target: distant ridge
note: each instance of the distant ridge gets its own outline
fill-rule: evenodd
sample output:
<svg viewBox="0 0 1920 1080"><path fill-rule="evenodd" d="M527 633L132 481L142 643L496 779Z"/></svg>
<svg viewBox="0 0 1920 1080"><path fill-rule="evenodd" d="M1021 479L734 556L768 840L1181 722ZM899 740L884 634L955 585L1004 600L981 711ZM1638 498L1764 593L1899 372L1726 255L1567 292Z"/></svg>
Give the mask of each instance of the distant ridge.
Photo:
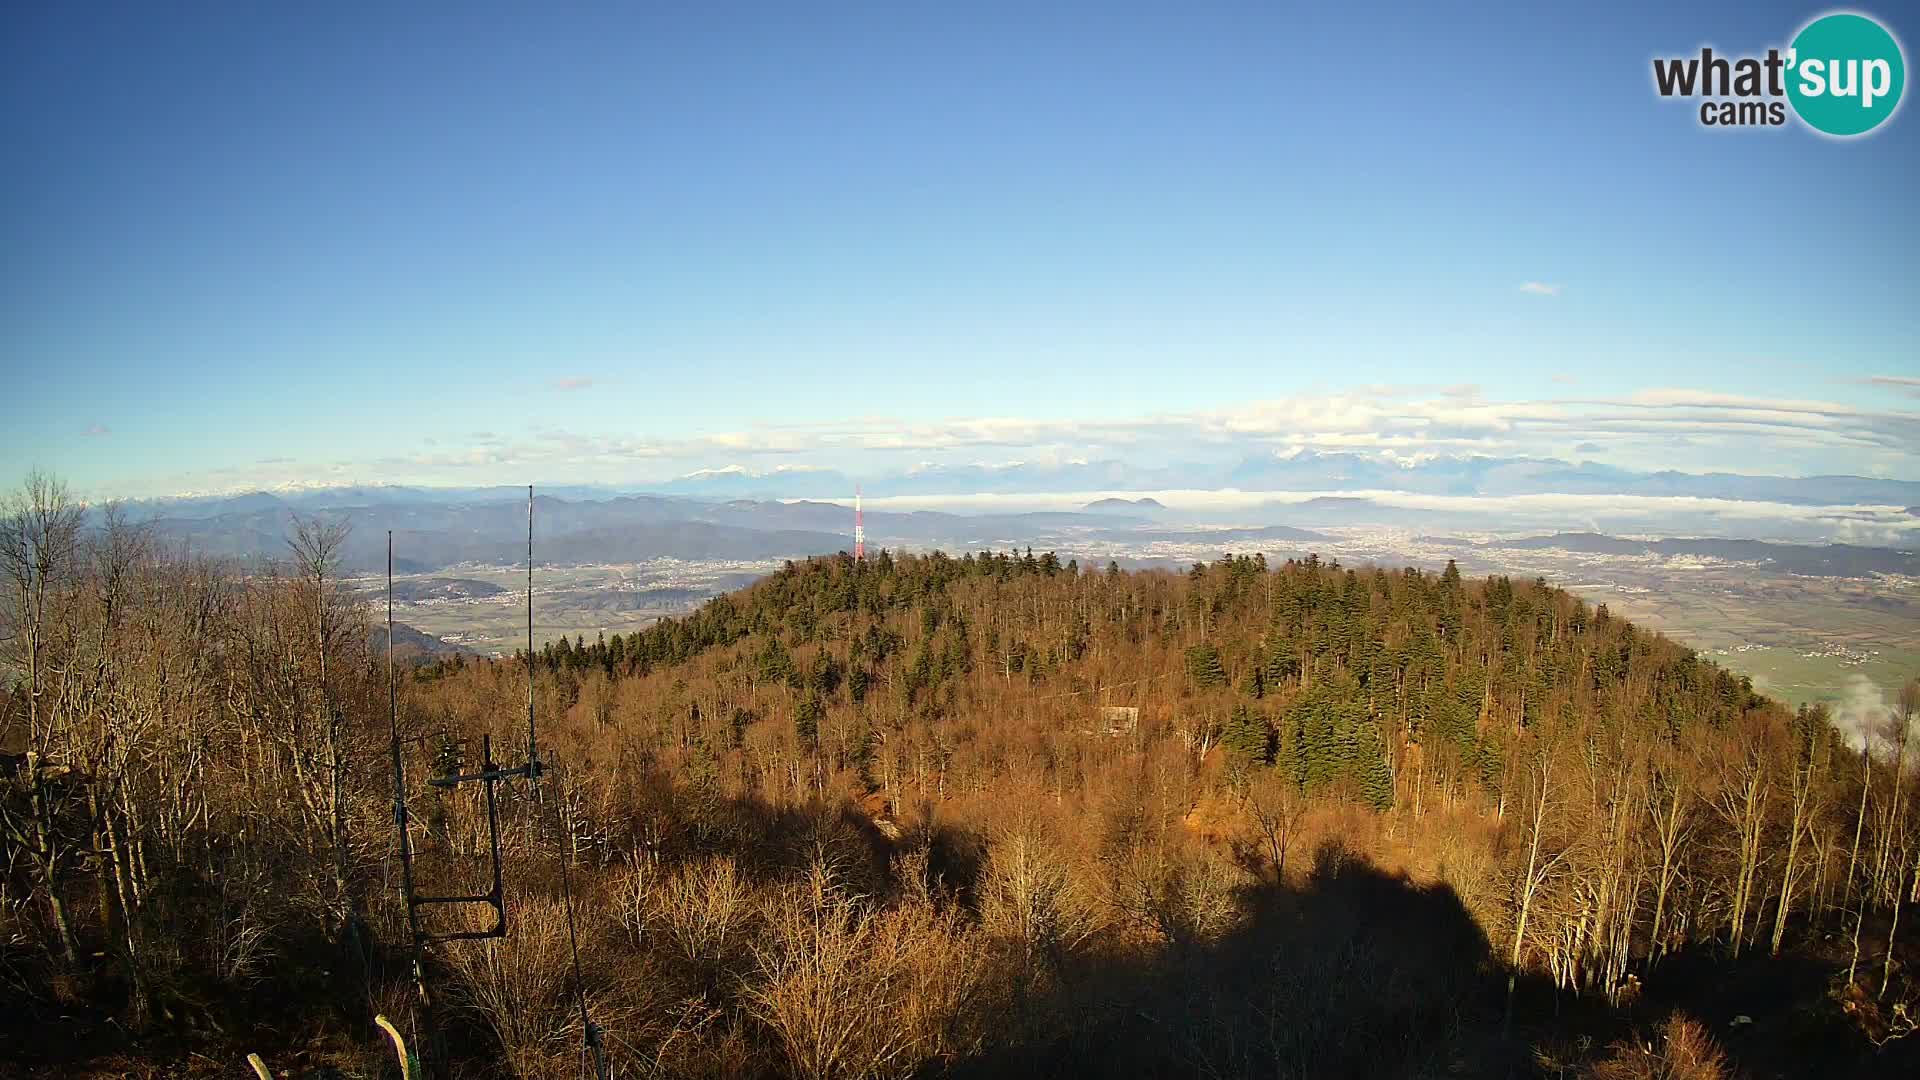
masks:
<svg viewBox="0 0 1920 1080"><path fill-rule="evenodd" d="M487 581L465 578L434 577L423 579L404 579L393 584L394 600L404 603L428 601L454 601L482 599L499 595L508 590L501 586Z"/></svg>
<svg viewBox="0 0 1920 1080"><path fill-rule="evenodd" d="M1554 549L1591 554L1630 556L1640 555L1687 556L1742 562L1765 562L1784 572L1815 577L1865 577L1877 574L1920 574L1920 554L1887 548L1834 544L1788 544L1754 540L1715 538L1682 538L1651 540L1631 540L1586 531L1490 542L1476 546L1492 548L1540 550Z"/></svg>
<svg viewBox="0 0 1920 1080"><path fill-rule="evenodd" d="M1082 509L1095 512L1137 510L1165 511L1166 507L1153 497L1143 497L1131 500L1119 497L1107 497L1086 504Z"/></svg>
<svg viewBox="0 0 1920 1080"><path fill-rule="evenodd" d="M439 573L464 565L517 565L525 561L525 488L518 497L442 503L427 498L296 508L274 497L161 509L175 511L144 519L160 537L214 557L254 560L282 558L297 515L312 514L349 523L352 531L341 553L348 570L377 571L385 566L385 535L394 532L394 569L401 574ZM539 562L550 565L631 563L654 559L763 561L832 553L850 546L852 516L850 507L823 501L704 500L680 496L632 495L574 501L539 493L535 506ZM1134 523L1117 513L1039 512L974 514L867 511L867 533L885 545L906 543L957 548L1046 542L1063 531L1141 523L1154 508L1129 504ZM460 577L457 571L445 577L402 586L408 600L454 600L488 596L486 583Z"/></svg>
<svg viewBox="0 0 1920 1080"><path fill-rule="evenodd" d="M438 658L457 655L476 656L481 654L466 646L450 642L397 621L394 625L394 656L397 662L416 664L425 663ZM387 644L387 628L383 622L369 629L369 641L377 658L385 659Z"/></svg>
<svg viewBox="0 0 1920 1080"><path fill-rule="evenodd" d="M1920 481L1849 475L1789 476L1674 471L1643 472L1592 462L1518 456L1448 455L1402 457L1383 452L1291 450L1227 460L1139 463L1110 459L1066 463L924 464L862 477L866 497L1062 493L1231 489L1244 492L1345 492L1388 491L1452 496L1537 494L1659 496L1772 502L1793 505L1871 505L1920 517ZM366 506L406 502L462 503L513 502L525 496L523 486L430 487L401 485L314 485L248 491L240 489L134 500L125 507L131 518L194 517L268 507ZM852 477L833 469L794 465L762 469L736 464L697 470L670 480L603 485L567 483L555 478L532 477L542 494L577 500L599 500L648 490L667 497L783 499L842 499L855 487ZM1134 499L1131 509L1155 509Z"/></svg>
<svg viewBox="0 0 1920 1080"><path fill-rule="evenodd" d="M1153 530L1150 534L1153 540L1176 543L1218 543L1224 551L1236 547L1244 549L1246 544L1263 541L1287 541L1302 543L1327 541L1332 539L1325 534L1283 525L1268 526L1200 528L1172 531ZM1123 530L1114 530L1100 534L1107 539L1125 539L1129 535Z"/></svg>

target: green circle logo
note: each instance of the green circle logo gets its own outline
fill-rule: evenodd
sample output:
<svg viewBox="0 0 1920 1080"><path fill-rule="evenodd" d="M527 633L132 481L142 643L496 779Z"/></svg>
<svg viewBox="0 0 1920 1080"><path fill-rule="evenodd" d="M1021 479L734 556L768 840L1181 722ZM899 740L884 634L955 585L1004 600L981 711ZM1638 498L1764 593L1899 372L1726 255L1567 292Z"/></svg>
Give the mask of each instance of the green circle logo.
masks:
<svg viewBox="0 0 1920 1080"><path fill-rule="evenodd" d="M1831 136L1848 137L1864 134L1887 120L1898 107L1904 86L1904 59L1899 43L1875 20L1851 12L1825 15L1808 24L1793 40L1788 57L1788 96L1797 115L1812 128Z"/></svg>

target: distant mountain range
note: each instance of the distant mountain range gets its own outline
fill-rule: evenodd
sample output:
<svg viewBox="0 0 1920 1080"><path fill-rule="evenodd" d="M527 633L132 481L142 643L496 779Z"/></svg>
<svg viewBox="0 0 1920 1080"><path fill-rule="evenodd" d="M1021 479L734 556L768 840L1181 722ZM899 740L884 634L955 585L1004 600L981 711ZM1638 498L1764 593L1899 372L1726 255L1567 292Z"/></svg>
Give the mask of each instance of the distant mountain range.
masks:
<svg viewBox="0 0 1920 1080"><path fill-rule="evenodd" d="M965 548L1179 543L1241 548L1262 542L1324 542L1327 529L1387 527L1425 533L1562 531L1554 544L1599 545L1615 550L1746 558L1723 545L1772 541L1800 543L1839 540L1908 549L1919 545L1920 482L1847 476L1800 478L1632 471L1546 459L1473 457L1402 460L1383 455L1306 452L1245 459L1231 466L1171 465L1143 468L1116 462L919 467L897 475L863 478L869 545ZM729 468L695 473L646 494L580 485L541 486L536 506L537 558L547 564L631 563L663 558L757 562L850 549L853 481L839 472L796 467L764 473ZM511 486L450 489L375 486L301 489L129 502L125 510L164 537L213 556L282 558L296 516L322 514L351 521L346 564L363 572L384 566L386 531L393 531L397 571L434 572L462 564L507 565L525 560L525 487ZM1707 541L1659 541L1666 549L1611 539L1619 533L1733 537L1712 552L1683 547ZM1910 563L1873 556L1860 563L1841 544L1829 558L1835 572L1870 564L1877 572L1912 573Z"/></svg>
<svg viewBox="0 0 1920 1080"><path fill-rule="evenodd" d="M855 478L836 470L790 467L760 472L739 466L702 470L662 483L638 486L538 485L539 495L581 502L642 495L669 500L769 502L814 499L849 500L858 485L870 498L1114 493L1080 504L1081 510L1151 514L1169 510L1160 501L1140 493L1173 491L1306 492L1326 493L1389 492L1440 496L1607 495L1769 502L1806 506L1865 504L1920 517L1920 481L1842 475L1798 477L1666 471L1640 472L1590 462L1481 456L1436 456L1408 459L1385 454L1305 451L1249 457L1230 463L1172 463L1144 466L1117 461L916 466L900 472ZM402 486L354 486L153 499L126 504L134 517L201 518L251 511L349 506L510 503L525 499L525 487L426 488Z"/></svg>
<svg viewBox="0 0 1920 1080"><path fill-rule="evenodd" d="M1580 553L1619 556L1680 556L1765 564L1779 572L1818 577L1865 577L1877 574L1920 575L1920 553L1843 544L1815 545L1783 544L1741 539L1715 538L1630 539L1591 533L1561 533L1552 535L1475 543L1451 538L1423 538L1428 542L1490 549L1557 550Z"/></svg>
<svg viewBox="0 0 1920 1080"><path fill-rule="evenodd" d="M420 500L297 506L281 501L265 505L245 498L243 508L147 519L159 534L208 555L248 559L283 557L297 516L304 513L346 520L353 527L342 554L348 568L370 571L385 566L387 531L392 530L396 570L405 573L433 571L460 564L509 565L525 561L527 522L524 501L441 502ZM536 559L546 564L627 563L657 558L755 560L833 551L845 545L841 536L769 520L753 525L713 520L717 517L744 517L725 508L656 497L630 497L576 502L542 495L535 501Z"/></svg>
<svg viewBox="0 0 1920 1080"><path fill-rule="evenodd" d="M1671 471L1641 472L1601 464L1546 458L1471 456L1402 457L1352 452L1302 451L1249 457L1230 463L1182 462L1145 466L1111 460L1090 462L923 465L897 473L863 477L859 483L869 496L1097 492L1236 489L1244 491L1390 491L1442 495L1592 494L1666 496L1825 505L1859 503L1906 508L1920 502L1920 482L1856 476L1793 477ZM828 470L789 469L759 472L736 466L692 473L655 488L675 494L769 498L850 497L856 482L844 473Z"/></svg>
<svg viewBox="0 0 1920 1080"><path fill-rule="evenodd" d="M131 509L163 539L212 556L251 560L284 558L297 519L304 514L345 520L353 527L342 556L350 572L376 572L385 566L387 531L393 532L396 571L437 576L401 583L401 601L470 599L498 593L498 586L446 571L462 565L518 565L527 556L524 489L449 492L397 489L343 490L332 504L320 492L257 493L214 500L141 504ZM1300 552L1342 540L1328 529L1425 529L1520 530L1472 508L1439 511L1360 498L1325 496L1294 502L1260 501L1220 515L1172 511L1154 499L1101 498L1076 511L965 514L936 511L868 510L865 520L870 546L938 547L953 551L1034 547L1101 558L1162 558L1168 545L1212 552ZM757 563L851 549L851 507L822 501L720 500L664 495L564 498L541 494L535 502L536 560L546 566L641 563L663 558ZM1778 539L1825 539L1822 535L1659 539L1625 539L1596 530L1479 541L1427 535L1414 544L1489 549L1553 549L1617 556L1701 557L1763 563L1782 572L1819 576L1862 577L1877 574L1920 575L1920 555L1893 547L1772 542ZM1671 530L1716 535L1724 522L1709 515ZM625 596L636 604L660 598ZM1553 518L1551 507L1534 517Z"/></svg>
<svg viewBox="0 0 1920 1080"><path fill-rule="evenodd" d="M404 574L428 573L463 564L510 565L525 561L527 524L524 495L449 502L438 494L392 488L377 499L329 504L316 496L293 500L266 493L197 502L189 506L141 504L133 515L166 539L211 556L252 559L284 557L298 517L308 515L348 521L352 529L342 554L348 569L370 572L385 567L387 532L393 532L395 569ZM550 565L633 563L659 558L748 561L801 557L851 549L852 509L826 502L733 500L722 502L654 495L569 500L540 494L534 504L537 562ZM867 533L877 541L954 547L1034 545L1071 531L1092 533L1141 524L1140 520L1116 515L1049 512L967 515L927 511L904 513L873 511L866 514ZM480 583L439 579L413 584L414 599L455 595ZM356 490L345 497L364 500Z"/></svg>
<svg viewBox="0 0 1920 1080"><path fill-rule="evenodd" d="M1131 499L1110 497L1099 499L1088 503L1082 508L1089 512L1112 513L1157 513L1166 511L1166 507L1154 498L1146 497Z"/></svg>
<svg viewBox="0 0 1920 1080"><path fill-rule="evenodd" d="M1326 534L1285 526L1240 527L1225 527L1190 529L1145 528L1128 531L1108 530L1096 534L1096 538L1111 540L1134 538L1149 538L1157 542L1174 543L1213 543L1225 548L1264 541L1287 541L1292 543L1325 542L1334 539Z"/></svg>
<svg viewBox="0 0 1920 1080"><path fill-rule="evenodd" d="M495 486L462 488L392 485L304 486L272 491L263 490L217 495L194 495L125 501L121 504L131 520L207 518L256 511L293 510L303 512L341 507L392 505L411 503L441 504L524 503L528 489L523 486ZM594 486L562 485L540 487L539 494L567 499L604 499L623 492L614 489Z"/></svg>

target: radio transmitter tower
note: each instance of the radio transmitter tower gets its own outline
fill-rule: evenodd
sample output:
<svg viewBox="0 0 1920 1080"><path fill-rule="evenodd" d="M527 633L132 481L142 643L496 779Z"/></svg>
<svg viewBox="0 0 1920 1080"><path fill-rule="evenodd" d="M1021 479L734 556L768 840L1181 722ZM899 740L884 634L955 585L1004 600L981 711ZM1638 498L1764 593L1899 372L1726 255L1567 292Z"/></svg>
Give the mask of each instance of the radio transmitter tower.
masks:
<svg viewBox="0 0 1920 1080"><path fill-rule="evenodd" d="M860 490L857 485L856 490L854 532L854 557L857 562L864 560L864 529Z"/></svg>

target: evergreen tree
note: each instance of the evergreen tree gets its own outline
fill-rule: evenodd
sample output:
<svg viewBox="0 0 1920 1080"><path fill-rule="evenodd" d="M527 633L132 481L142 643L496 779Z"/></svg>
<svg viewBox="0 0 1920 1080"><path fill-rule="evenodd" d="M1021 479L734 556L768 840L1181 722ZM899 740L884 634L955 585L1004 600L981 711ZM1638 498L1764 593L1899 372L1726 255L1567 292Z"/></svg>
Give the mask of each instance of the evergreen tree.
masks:
<svg viewBox="0 0 1920 1080"><path fill-rule="evenodd" d="M1230 760L1241 764L1265 766L1272 762L1274 750L1274 732L1265 718L1243 704L1234 707L1222 731L1221 744Z"/></svg>
<svg viewBox="0 0 1920 1080"><path fill-rule="evenodd" d="M1251 665L1243 682L1242 690L1247 696L1257 700L1264 698L1266 693L1265 664L1255 664Z"/></svg>
<svg viewBox="0 0 1920 1080"><path fill-rule="evenodd" d="M1377 724L1368 720L1359 727L1354 745L1358 759L1355 768L1356 787L1361 798L1378 811L1384 812L1392 807L1394 792L1394 782L1384 743Z"/></svg>
<svg viewBox="0 0 1920 1080"><path fill-rule="evenodd" d="M1210 645L1203 644L1190 647L1186 652L1187 670L1194 685L1201 690L1215 689L1227 685L1227 676L1217 649Z"/></svg>
<svg viewBox="0 0 1920 1080"><path fill-rule="evenodd" d="M1298 673L1297 644L1278 624L1270 631L1263 645L1265 665L1264 680L1266 687L1277 689Z"/></svg>
<svg viewBox="0 0 1920 1080"><path fill-rule="evenodd" d="M824 715L824 708L817 694L809 689L800 699L796 705L794 715L795 729L803 743L809 747L818 747L819 727Z"/></svg>
<svg viewBox="0 0 1920 1080"><path fill-rule="evenodd" d="M758 667L760 677L769 684L788 685L798 682L799 676L790 656L776 635L771 636L759 654Z"/></svg>

